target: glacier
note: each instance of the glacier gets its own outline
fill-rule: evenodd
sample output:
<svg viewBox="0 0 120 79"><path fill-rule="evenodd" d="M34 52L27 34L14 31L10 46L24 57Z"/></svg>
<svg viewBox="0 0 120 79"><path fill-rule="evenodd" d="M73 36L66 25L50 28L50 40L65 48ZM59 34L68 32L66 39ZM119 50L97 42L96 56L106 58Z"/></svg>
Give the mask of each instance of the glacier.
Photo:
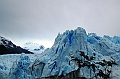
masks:
<svg viewBox="0 0 120 79"><path fill-rule="evenodd" d="M74 72L78 72L78 76L88 78L94 78L95 74L94 71L86 66L80 68L79 66L83 66L79 64L72 60L75 58L82 61L83 62L87 61L87 57L86 60L81 54L81 52L84 52L84 56L88 56L88 58L94 56L96 57L92 60L89 60L91 65L92 64L97 63L101 61L103 62L116 61L116 63L119 65L115 65L112 69L112 75L109 76L114 79L119 79L120 77L120 37L118 36L111 37L106 35L102 36L104 37L97 36L97 34L93 33L86 33L85 29L78 27L77 29L73 30L67 30L62 34L59 33L55 40L55 41L52 47L51 48L47 48L43 53L37 54L22 54L6 55L0 56L0 72L2 72L1 77L0 79L57 79L70 79L70 77L72 77L71 79L75 79L74 76L75 75ZM103 69L105 68L98 64L95 66L99 66L99 68L98 69ZM62 75L66 77L59 78L62 76ZM108 69L111 69L111 67L108 67ZM97 70L96 73L100 72ZM15 58L14 59L14 60L11 59ZM98 79L100 78L99 76Z"/></svg>

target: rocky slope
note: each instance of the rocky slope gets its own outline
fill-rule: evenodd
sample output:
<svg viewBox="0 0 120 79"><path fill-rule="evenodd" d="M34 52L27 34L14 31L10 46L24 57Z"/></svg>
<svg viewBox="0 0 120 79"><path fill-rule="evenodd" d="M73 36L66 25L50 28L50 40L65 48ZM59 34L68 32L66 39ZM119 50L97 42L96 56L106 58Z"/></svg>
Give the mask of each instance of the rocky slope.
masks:
<svg viewBox="0 0 120 79"><path fill-rule="evenodd" d="M33 53L29 51L24 49L19 46L17 46L14 44L9 40L5 38L0 36L0 55L7 54L18 54L22 53L31 54Z"/></svg>

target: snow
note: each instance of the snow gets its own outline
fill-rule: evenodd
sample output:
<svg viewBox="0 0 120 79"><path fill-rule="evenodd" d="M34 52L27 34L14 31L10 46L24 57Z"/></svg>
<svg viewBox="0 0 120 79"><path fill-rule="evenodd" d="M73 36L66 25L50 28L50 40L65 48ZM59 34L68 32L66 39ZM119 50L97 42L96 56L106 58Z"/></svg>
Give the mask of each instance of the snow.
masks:
<svg viewBox="0 0 120 79"><path fill-rule="evenodd" d="M28 42L24 44L23 47L23 48L28 50L34 53L40 53L44 52L45 48L43 45L40 45L36 43L30 42Z"/></svg>
<svg viewBox="0 0 120 79"><path fill-rule="evenodd" d="M116 60L116 61L119 65L112 68L112 78L114 79L118 79L120 78L120 37L118 36L111 37L107 36L102 37L98 36L94 33L90 33L87 35L85 30L83 28L79 27L77 29L73 30L68 30L62 34L58 34L52 47L48 49L46 49L43 53L29 54L22 54L4 55L0 56L0 66L1 70L6 72L7 75L10 72L9 78L8 79L30 79L34 79L38 78L51 76L56 75L64 75L78 69L78 65L74 60L73 62L71 57L75 57L82 60L82 61L86 60L81 56L79 51L81 51L85 53L85 55L89 56L93 56L95 53L95 59L90 61L92 62L90 63L95 63L104 60L108 61L112 60ZM89 75L90 70L92 74L91 76L94 76L94 72L90 69L87 67L82 67L80 71L81 74L79 75L83 75L84 73L84 76L90 78L90 73ZM25 47L33 52L34 48L40 49L39 48L40 45L32 43L27 43ZM104 69L103 67L98 64L98 65L100 69ZM3 75L2 75L3 77L5 76ZM96 72L98 72L97 70ZM18 71L20 72L17 72Z"/></svg>
<svg viewBox="0 0 120 79"><path fill-rule="evenodd" d="M9 43L9 40L5 38L0 36L0 44L4 44L4 45ZM6 44L3 43L4 41L5 43Z"/></svg>
<svg viewBox="0 0 120 79"><path fill-rule="evenodd" d="M0 45L4 45L6 47L9 45L12 49L14 47L12 43L11 45L11 41L5 38L0 36Z"/></svg>

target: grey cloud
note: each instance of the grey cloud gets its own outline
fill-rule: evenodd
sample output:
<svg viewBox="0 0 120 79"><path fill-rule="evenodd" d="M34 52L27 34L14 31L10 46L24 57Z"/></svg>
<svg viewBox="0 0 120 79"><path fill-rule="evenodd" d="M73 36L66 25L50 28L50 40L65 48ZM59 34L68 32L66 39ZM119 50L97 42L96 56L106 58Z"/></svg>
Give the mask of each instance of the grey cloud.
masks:
<svg viewBox="0 0 120 79"><path fill-rule="evenodd" d="M119 32L120 26L120 1L118 0L73 0L48 0L16 0L0 0L0 34L7 37L14 38L18 38L23 37L21 38L36 39L43 39L54 40L54 39L58 33L59 32L63 32L68 29L74 29L78 26L83 26L87 31L88 32L95 32L99 35L102 35L107 34L112 36L115 35L119 35L120 37L120 30Z"/></svg>

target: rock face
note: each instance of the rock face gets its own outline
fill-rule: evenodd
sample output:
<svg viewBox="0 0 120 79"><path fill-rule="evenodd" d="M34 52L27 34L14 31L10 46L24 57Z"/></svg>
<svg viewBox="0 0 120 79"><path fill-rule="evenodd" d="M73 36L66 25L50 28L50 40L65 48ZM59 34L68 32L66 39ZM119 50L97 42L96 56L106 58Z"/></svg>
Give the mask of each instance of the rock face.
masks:
<svg viewBox="0 0 120 79"><path fill-rule="evenodd" d="M119 44L120 37L116 37L117 41L118 42L109 40L115 38L109 37L101 37L98 36L94 33L90 33L87 35L85 30L83 28L79 27L77 29L69 31L70 30L68 30L62 34L58 34L57 38L56 38L53 46L49 49L45 50L44 54L43 55L38 61L33 63L29 70L29 73L32 72L36 73L39 72L31 68L33 68L38 69L40 73L41 74L37 74L34 78L43 78L43 79L47 77L49 79L52 75L53 77L58 76L59 78L59 76L67 74L72 72L73 71L77 71L75 70L79 69L78 63L74 62L76 61L70 61L73 59L70 57L75 57L82 60L86 61L88 60L80 56L81 53L78 51L80 51L84 52L85 56L91 57L90 56L96 55L94 60L90 61L90 64L94 63L101 60L113 60L109 57L114 57L112 58L116 59L116 57L120 56L120 42ZM91 68L90 70L88 67L82 67L79 72L80 77L83 77L90 78L96 75L94 73ZM119 63L120 61L120 59L117 59L117 63ZM31 74L31 79L33 79L33 75L32 77L33 74ZM41 64L41 62L44 63L46 64ZM102 68L102 67L103 66L99 67ZM89 73L90 71L91 73L91 74ZM36 64L38 65L33 65ZM116 55L117 54L119 55ZM40 64L37 64L38 63Z"/></svg>
<svg viewBox="0 0 120 79"><path fill-rule="evenodd" d="M6 54L11 54L11 53L4 45L0 45L0 53L1 55Z"/></svg>
<svg viewBox="0 0 120 79"><path fill-rule="evenodd" d="M0 37L0 55L7 54L22 54L20 53L32 54L32 52L26 50L18 46L17 46L7 39L3 37Z"/></svg>

